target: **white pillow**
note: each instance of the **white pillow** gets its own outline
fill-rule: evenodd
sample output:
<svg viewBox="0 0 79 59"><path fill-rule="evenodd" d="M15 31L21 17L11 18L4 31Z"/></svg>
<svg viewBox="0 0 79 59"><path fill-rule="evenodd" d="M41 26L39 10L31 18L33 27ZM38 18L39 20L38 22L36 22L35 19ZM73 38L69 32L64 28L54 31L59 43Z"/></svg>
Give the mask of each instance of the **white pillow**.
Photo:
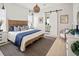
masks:
<svg viewBox="0 0 79 59"><path fill-rule="evenodd" d="M28 30L30 28L28 26L24 25L23 28L23 30Z"/></svg>
<svg viewBox="0 0 79 59"><path fill-rule="evenodd" d="M22 26L22 30L26 30L25 26Z"/></svg>
<svg viewBox="0 0 79 59"><path fill-rule="evenodd" d="M18 26L14 26L14 31L19 31L19 30Z"/></svg>
<svg viewBox="0 0 79 59"><path fill-rule="evenodd" d="M18 26L18 31L21 31L21 27L20 29L21 26Z"/></svg>
<svg viewBox="0 0 79 59"><path fill-rule="evenodd" d="M15 25L14 27L14 31L17 31L17 29Z"/></svg>

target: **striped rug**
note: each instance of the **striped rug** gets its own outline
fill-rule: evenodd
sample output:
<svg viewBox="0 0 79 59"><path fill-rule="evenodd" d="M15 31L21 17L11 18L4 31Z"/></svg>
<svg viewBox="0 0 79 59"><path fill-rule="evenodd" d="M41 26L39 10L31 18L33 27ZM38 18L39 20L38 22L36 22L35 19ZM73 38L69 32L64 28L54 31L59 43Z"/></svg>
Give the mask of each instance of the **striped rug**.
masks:
<svg viewBox="0 0 79 59"><path fill-rule="evenodd" d="M10 43L7 44L1 47L0 48L0 49L5 56L45 56L53 44L55 40L55 38L47 37L40 39L37 41L36 41L32 44L26 47L26 51L23 53L20 51L18 49L14 44Z"/></svg>

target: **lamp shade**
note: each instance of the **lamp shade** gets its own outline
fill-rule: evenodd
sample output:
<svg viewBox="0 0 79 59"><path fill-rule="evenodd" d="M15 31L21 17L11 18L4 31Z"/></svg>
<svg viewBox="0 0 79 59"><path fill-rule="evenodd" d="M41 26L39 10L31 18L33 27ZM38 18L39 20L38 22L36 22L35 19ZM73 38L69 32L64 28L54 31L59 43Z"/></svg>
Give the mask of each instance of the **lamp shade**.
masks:
<svg viewBox="0 0 79 59"><path fill-rule="evenodd" d="M40 7L36 4L33 9L35 13L39 13L40 11Z"/></svg>

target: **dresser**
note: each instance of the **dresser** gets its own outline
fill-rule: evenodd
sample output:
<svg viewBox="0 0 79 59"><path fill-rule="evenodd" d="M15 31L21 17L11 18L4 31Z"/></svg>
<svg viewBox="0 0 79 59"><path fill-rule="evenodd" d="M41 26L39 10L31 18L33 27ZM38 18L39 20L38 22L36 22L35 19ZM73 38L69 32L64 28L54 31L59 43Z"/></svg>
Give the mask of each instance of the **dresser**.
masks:
<svg viewBox="0 0 79 59"><path fill-rule="evenodd" d="M7 32L0 31L0 46L6 44L7 42Z"/></svg>

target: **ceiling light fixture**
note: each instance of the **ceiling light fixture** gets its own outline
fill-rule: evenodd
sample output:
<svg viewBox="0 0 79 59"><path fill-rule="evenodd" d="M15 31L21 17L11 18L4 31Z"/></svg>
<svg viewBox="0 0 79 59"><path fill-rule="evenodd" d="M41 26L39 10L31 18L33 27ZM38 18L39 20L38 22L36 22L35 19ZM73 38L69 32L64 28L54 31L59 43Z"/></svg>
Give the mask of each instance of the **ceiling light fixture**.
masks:
<svg viewBox="0 0 79 59"><path fill-rule="evenodd" d="M2 5L2 9L5 9L4 4Z"/></svg>
<svg viewBox="0 0 79 59"><path fill-rule="evenodd" d="M35 13L39 13L40 11L40 7L36 4L33 9Z"/></svg>

